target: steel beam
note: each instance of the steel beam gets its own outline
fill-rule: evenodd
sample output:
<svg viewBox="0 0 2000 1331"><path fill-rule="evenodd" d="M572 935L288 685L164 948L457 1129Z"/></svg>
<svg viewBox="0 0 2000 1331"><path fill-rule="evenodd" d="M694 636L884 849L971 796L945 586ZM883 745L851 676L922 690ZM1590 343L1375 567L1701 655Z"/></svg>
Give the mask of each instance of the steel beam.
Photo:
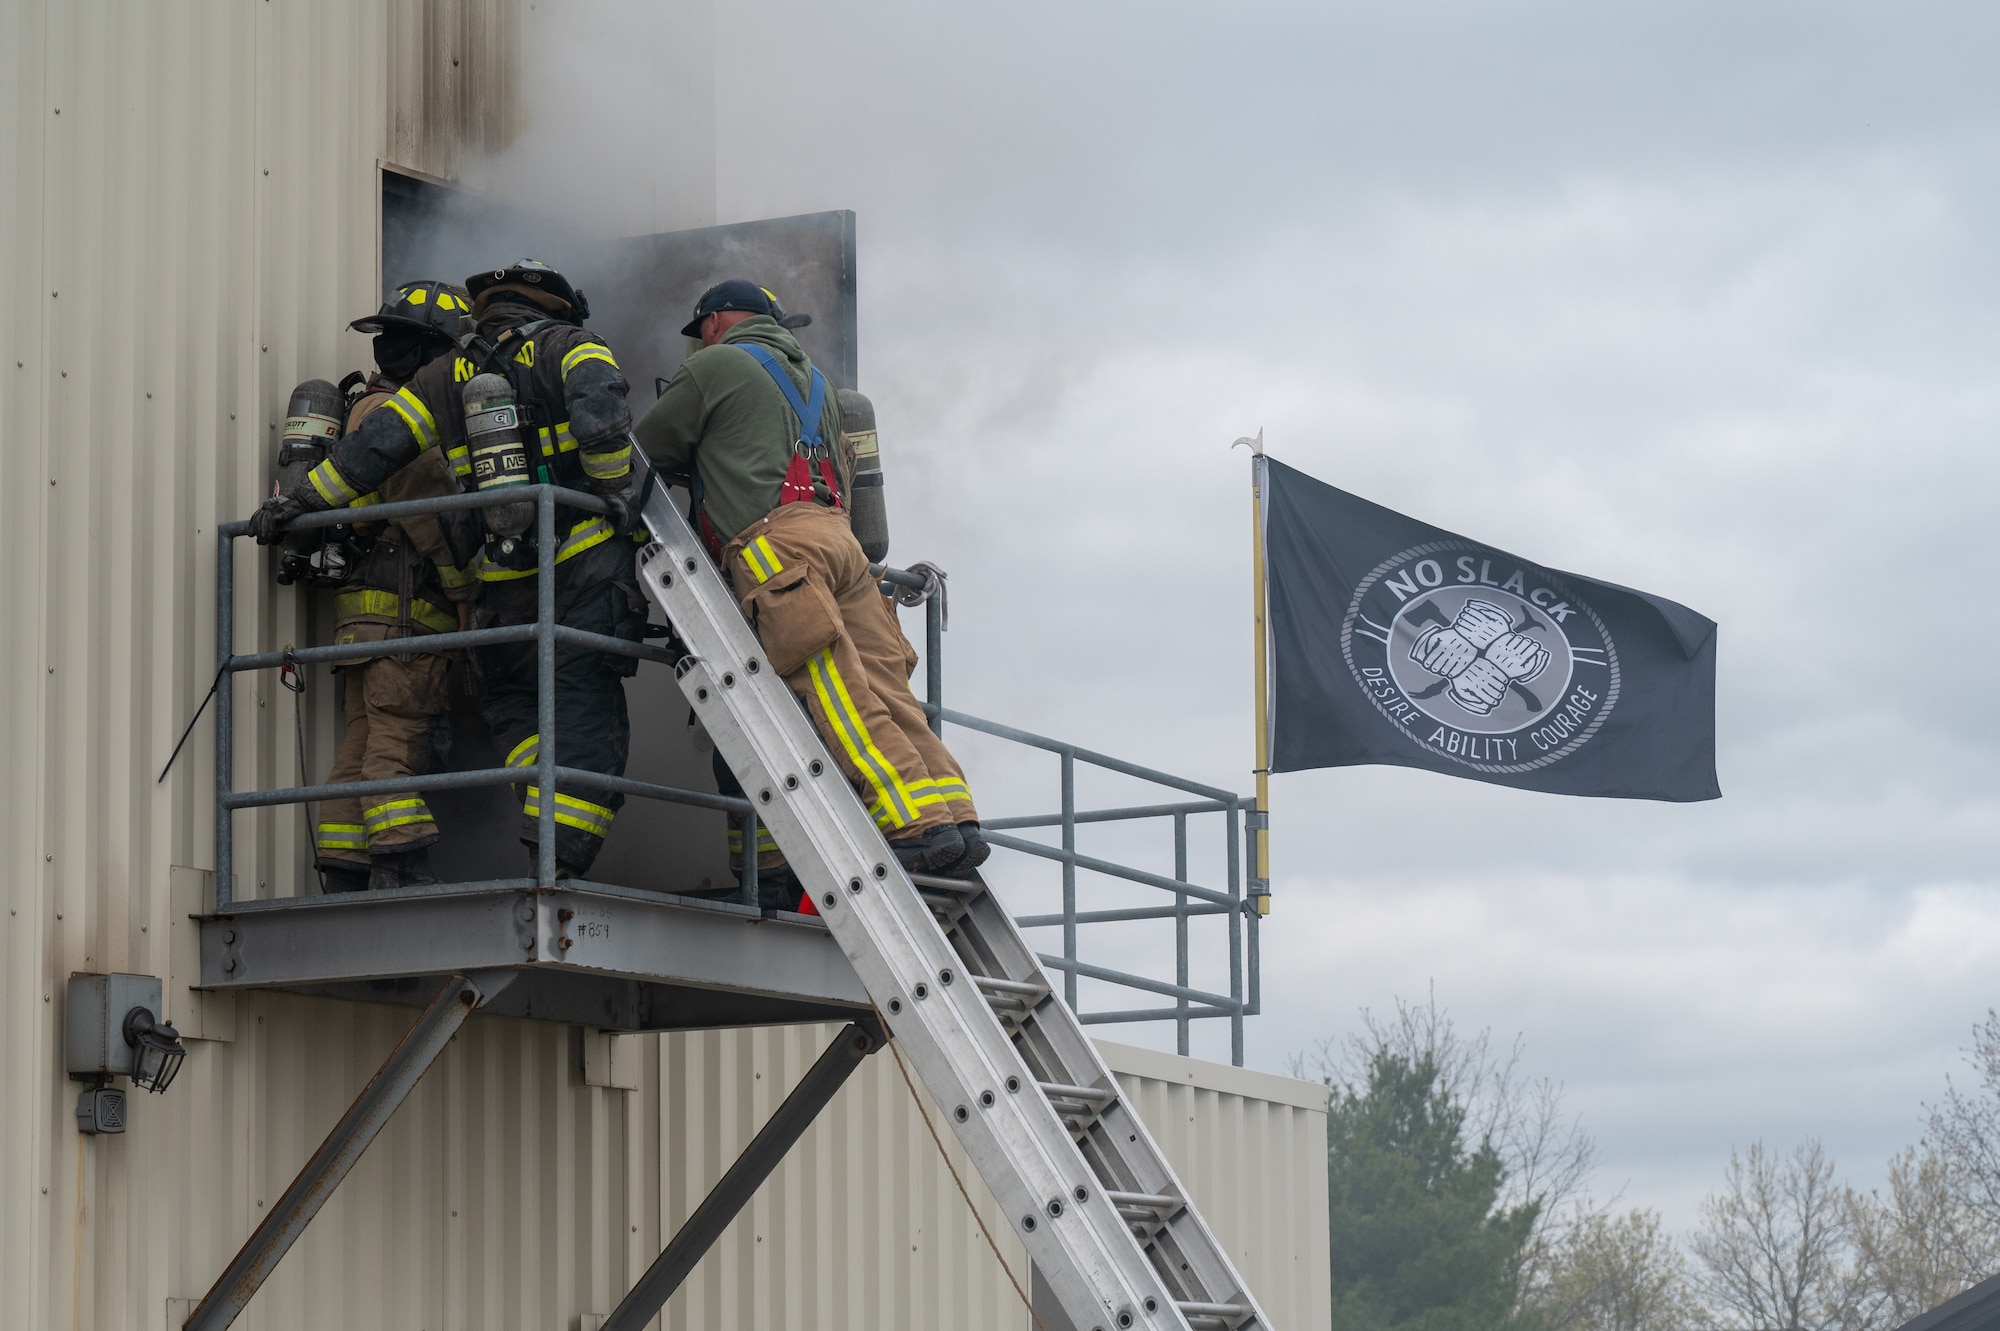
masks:
<svg viewBox="0 0 2000 1331"><path fill-rule="evenodd" d="M738 904L702 901L571 881L561 890L457 885L395 892L336 894L243 904L199 921L204 988L281 988L468 973L480 970L525 967L747 994L866 1011L869 999L845 956L820 921L788 917L767 920Z"/></svg>
<svg viewBox="0 0 2000 1331"><path fill-rule="evenodd" d="M602 1326L602 1331L643 1331L691 1271L864 1059L883 1045L880 1029L871 1018L849 1024L833 1041Z"/></svg>
<svg viewBox="0 0 2000 1331"><path fill-rule="evenodd" d="M231 1325L473 1011L513 979L512 971L452 977L366 1086L184 1324L184 1331L223 1331Z"/></svg>

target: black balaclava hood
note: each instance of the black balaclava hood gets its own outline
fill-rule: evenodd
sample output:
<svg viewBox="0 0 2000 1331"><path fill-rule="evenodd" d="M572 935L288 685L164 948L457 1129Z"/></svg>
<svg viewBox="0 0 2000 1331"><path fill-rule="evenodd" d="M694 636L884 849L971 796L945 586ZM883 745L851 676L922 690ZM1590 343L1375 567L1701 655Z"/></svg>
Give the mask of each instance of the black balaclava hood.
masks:
<svg viewBox="0 0 2000 1331"><path fill-rule="evenodd" d="M376 362L383 375L399 382L407 382L422 365L449 345L432 336L392 326L373 338L373 349Z"/></svg>

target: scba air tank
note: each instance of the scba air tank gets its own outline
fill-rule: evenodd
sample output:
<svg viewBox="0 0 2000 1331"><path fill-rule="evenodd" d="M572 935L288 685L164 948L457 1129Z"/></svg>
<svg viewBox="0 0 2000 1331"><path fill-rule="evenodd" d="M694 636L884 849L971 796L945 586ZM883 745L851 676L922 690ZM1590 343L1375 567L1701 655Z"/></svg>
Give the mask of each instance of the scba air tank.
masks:
<svg viewBox="0 0 2000 1331"><path fill-rule="evenodd" d="M875 413L871 400L857 391L842 389L837 393L842 425L842 438L853 458L853 471L847 503L853 534L872 564L885 560L890 543Z"/></svg>
<svg viewBox="0 0 2000 1331"><path fill-rule="evenodd" d="M483 493L529 484L531 477L522 435L520 410L511 385L504 376L489 373L476 375L465 384L462 393L471 465L476 488ZM531 501L490 506L483 510L487 531L504 542L522 536L532 525L535 509Z"/></svg>
<svg viewBox="0 0 2000 1331"><path fill-rule="evenodd" d="M277 494L289 493L301 485L314 466L322 461L343 432L344 399L340 390L327 380L315 379L302 382L294 388L289 401L277 458Z"/></svg>
<svg viewBox="0 0 2000 1331"><path fill-rule="evenodd" d="M289 494L306 484L309 473L325 459L344 431L345 399L340 389L330 382L318 378L299 383L291 392L277 455L274 495ZM283 543L276 580L284 585L328 573L312 557L326 545L325 530L288 533Z"/></svg>

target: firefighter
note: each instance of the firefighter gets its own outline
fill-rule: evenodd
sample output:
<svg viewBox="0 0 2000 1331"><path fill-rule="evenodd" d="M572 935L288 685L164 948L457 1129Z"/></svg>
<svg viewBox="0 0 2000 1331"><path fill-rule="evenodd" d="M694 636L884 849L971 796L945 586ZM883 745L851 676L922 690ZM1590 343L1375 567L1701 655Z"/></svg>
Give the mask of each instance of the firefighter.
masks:
<svg viewBox="0 0 2000 1331"><path fill-rule="evenodd" d="M633 571L632 511L635 481L626 382L608 345L581 326L588 304L559 271L535 260L524 260L468 278L475 330L453 355L431 362L368 417L302 485L267 502L251 525L260 542L299 512L323 510L371 490L397 469L429 451L442 454L462 490L475 488L462 388L477 375L497 374L507 378L518 405L533 478L596 494L611 508L609 517L561 505L556 510L556 620L561 625L636 642L643 637L645 614ZM636 669L636 659L560 643L555 650L556 762L574 768L622 776L630 746L624 682ZM478 649L485 717L510 767L532 767L539 759L536 646L532 641ZM486 510L489 535L478 564L480 627L531 624L536 618L536 532L504 540L494 534L493 510ZM581 877L589 870L623 802L622 795L582 785L554 791L558 877ZM543 791L523 782L521 839L535 865Z"/></svg>
<svg viewBox="0 0 2000 1331"><path fill-rule="evenodd" d="M366 643L465 628L477 583L468 567L479 548L461 521L414 515L384 523L356 523L356 534L366 550L353 580L334 594L335 644ZM415 652L360 660L340 666L346 733L328 779L337 782L387 779L423 772L429 764L432 734L448 703L448 658L441 653ZM327 891L381 890L436 882L427 853L439 830L421 794L407 791L368 799L341 798L322 802L315 836L316 863ZM372 336L377 373L369 377L347 415L347 434L414 376L421 365L452 350L460 322L471 310L467 291L434 280L404 284L378 313L349 325ZM441 454L432 449L388 476L376 491L352 501L351 508L454 494L459 488Z"/></svg>
<svg viewBox="0 0 2000 1331"><path fill-rule="evenodd" d="M704 292L682 334L700 340L636 430L636 438L653 465L665 473L691 476L699 530L726 574L772 665L800 698L831 753L855 787L902 863L914 871L964 875L982 863L988 852L962 771L930 727L907 682L917 660L852 533L844 503L853 460L839 455L840 419L836 396L789 330L803 319L786 317L772 292L746 280L729 280ZM759 838L759 876L783 863Z"/></svg>

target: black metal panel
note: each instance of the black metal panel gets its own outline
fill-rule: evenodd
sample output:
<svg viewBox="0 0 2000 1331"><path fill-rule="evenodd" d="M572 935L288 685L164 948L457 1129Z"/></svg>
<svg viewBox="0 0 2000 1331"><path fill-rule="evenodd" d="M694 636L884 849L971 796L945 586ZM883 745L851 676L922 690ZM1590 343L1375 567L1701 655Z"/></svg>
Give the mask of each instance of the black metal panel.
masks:
<svg viewBox="0 0 2000 1331"><path fill-rule="evenodd" d="M552 217L386 170L382 174L382 273L384 298L403 282L433 277L461 283L468 274L528 256L556 265L585 293L592 308L590 326L607 337L626 369L638 410L651 401L654 378L669 376L685 354L679 331L703 289L730 276L750 279L775 292L789 313L811 313L814 323L799 332L801 344L837 387L857 387L858 353L855 215L850 211L832 211L616 239L591 234L587 218Z"/></svg>

